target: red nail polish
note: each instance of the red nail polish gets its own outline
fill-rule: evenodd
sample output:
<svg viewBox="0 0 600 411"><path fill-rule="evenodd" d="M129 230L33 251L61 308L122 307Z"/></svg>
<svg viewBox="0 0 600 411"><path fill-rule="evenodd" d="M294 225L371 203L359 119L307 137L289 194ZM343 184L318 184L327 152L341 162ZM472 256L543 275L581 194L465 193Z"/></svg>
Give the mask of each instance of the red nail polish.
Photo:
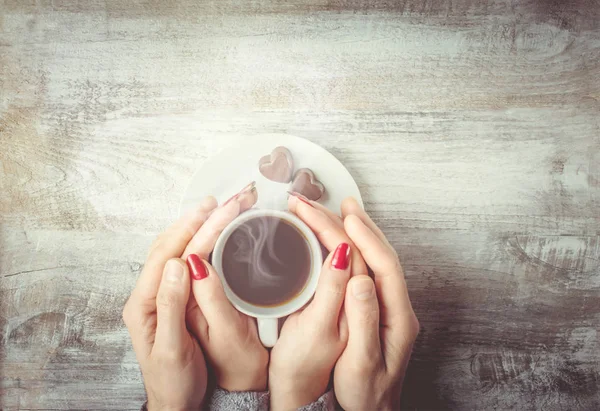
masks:
<svg viewBox="0 0 600 411"><path fill-rule="evenodd" d="M195 280L202 280L208 276L208 272L207 268L203 262L198 255L194 254L190 254L187 258L187 265L188 265L191 277Z"/></svg>
<svg viewBox="0 0 600 411"><path fill-rule="evenodd" d="M257 182L253 181L250 183L233 196L226 201L223 205L224 207L232 201L236 199L244 193L248 191L253 191L251 190L255 189L256 183Z"/></svg>
<svg viewBox="0 0 600 411"><path fill-rule="evenodd" d="M333 255L331 262L332 267L338 270L343 270L347 269L349 264L350 258L350 248L349 244L345 243L341 243L336 249Z"/></svg>
<svg viewBox="0 0 600 411"><path fill-rule="evenodd" d="M296 198L306 204L314 208L314 206L313 206L308 198L301 194L296 192L288 191L288 194Z"/></svg>

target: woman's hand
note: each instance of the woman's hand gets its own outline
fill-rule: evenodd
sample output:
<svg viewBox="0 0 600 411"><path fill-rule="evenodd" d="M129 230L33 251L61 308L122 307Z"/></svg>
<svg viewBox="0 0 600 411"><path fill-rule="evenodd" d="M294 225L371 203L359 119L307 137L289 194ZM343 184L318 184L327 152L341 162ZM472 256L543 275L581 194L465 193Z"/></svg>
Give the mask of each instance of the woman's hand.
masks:
<svg viewBox="0 0 600 411"><path fill-rule="evenodd" d="M381 231L354 199L346 199L342 205L342 213L346 232L374 273L374 282L369 276L356 276L349 281L345 301L345 309L349 331L349 338L347 346L335 367L334 378L334 389L338 401L345 410L362 410L369 409L386 410L397 409L404 376L410 357L413 344L419 331L419 324L411 305L402 268L396 253Z"/></svg>
<svg viewBox="0 0 600 411"><path fill-rule="evenodd" d="M267 381L269 356L259 339L255 320L236 310L227 298L220 280L213 267L206 261L213 249L217 238L226 226L243 211L251 207L256 201L256 193L252 186L249 186L228 202L214 211L205 225L198 232L196 240L189 243L185 255L192 277L193 300L190 304L187 317L188 325L192 331L198 338L208 360L214 371L218 386L229 391L266 391Z"/></svg>
<svg viewBox="0 0 600 411"><path fill-rule="evenodd" d="M314 298L305 309L290 316L285 322L280 337L271 353L271 363L269 367L269 386L271 394L271 410L290 410L312 403L325 393L327 388L334 365L345 348L348 336L346 327L340 327L339 320L347 283L350 277L350 245L343 243L328 257L323 266Z"/></svg>
<svg viewBox="0 0 600 411"><path fill-rule="evenodd" d="M266 391L269 359L269 354L260 341L257 329L256 320L241 313L235 309L227 298L219 278L213 267L209 263L194 256L189 256L188 261L192 271L196 273L192 286L194 296L199 307L199 313L190 324L193 331L198 337L210 363L214 370L218 386L229 391Z"/></svg>
<svg viewBox="0 0 600 411"><path fill-rule="evenodd" d="M318 202L309 200L301 194L289 192L288 207L289 211L297 215L315 234L321 244L330 252L334 250L340 243L346 243L350 245L351 269L352 276L363 274L367 274L367 268L363 259L358 251L345 231L342 218L326 208Z"/></svg>
<svg viewBox="0 0 600 411"><path fill-rule="evenodd" d="M169 410L200 409L207 386L207 372L203 354L196 340L188 331L186 324L186 307L190 293L190 282L188 269L184 261L179 258L194 235L208 218L209 214L217 206L215 198L209 197L203 201L199 208L183 217L155 240L136 286L124 308L123 319L128 328L136 355L141 368L148 397L148 410Z"/></svg>

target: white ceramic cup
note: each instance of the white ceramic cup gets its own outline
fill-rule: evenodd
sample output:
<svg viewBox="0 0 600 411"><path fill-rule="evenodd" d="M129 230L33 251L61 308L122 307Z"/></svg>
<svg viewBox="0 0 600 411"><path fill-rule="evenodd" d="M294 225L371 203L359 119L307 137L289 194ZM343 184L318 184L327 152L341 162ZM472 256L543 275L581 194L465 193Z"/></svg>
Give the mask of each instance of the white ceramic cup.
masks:
<svg viewBox="0 0 600 411"><path fill-rule="evenodd" d="M319 241L309 227L295 215L289 212L277 210L254 209L243 213L227 226L217 240L212 256L212 264L220 278L227 296L236 309L245 314L256 318L258 323L258 330L261 341L265 347L273 347L278 339L278 319L289 315L301 308L310 301L316 290L323 262L322 253ZM243 223L256 218L265 216L276 217L293 225L305 238L309 247L311 262L311 270L304 288L292 299L276 306L260 306L249 303L240 298L231 290L223 273L223 266L222 261L225 244L233 232Z"/></svg>

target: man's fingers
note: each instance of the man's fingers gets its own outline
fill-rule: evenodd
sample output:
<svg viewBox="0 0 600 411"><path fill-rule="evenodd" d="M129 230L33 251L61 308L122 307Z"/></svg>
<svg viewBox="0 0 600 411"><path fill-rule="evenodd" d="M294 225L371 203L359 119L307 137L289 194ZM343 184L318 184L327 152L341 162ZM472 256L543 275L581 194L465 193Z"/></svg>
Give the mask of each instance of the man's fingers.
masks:
<svg viewBox="0 0 600 411"><path fill-rule="evenodd" d="M341 207L342 217L344 219L349 215L355 215L360 218L363 223L374 233L378 236L378 238L392 249L394 249L385 235L378 226L374 223L370 217L358 203L353 197L348 197L343 200Z"/></svg>
<svg viewBox="0 0 600 411"><path fill-rule="evenodd" d="M346 231L357 247L368 265L372 269L379 299L382 309L381 315L382 325L388 326L402 317L412 313L412 308L408 294L403 272L396 253L381 241L378 236L365 225L360 218L354 215L349 215L345 220Z"/></svg>
<svg viewBox="0 0 600 411"><path fill-rule="evenodd" d="M130 297L123 310L123 320L128 330L131 337L133 347L140 364L151 352L155 334L155 317L147 313L147 308L141 307L135 298Z"/></svg>
<svg viewBox="0 0 600 411"><path fill-rule="evenodd" d="M189 219L200 213L206 220L212 211L218 206L217 199L213 196L207 196L201 200L197 207L188 211L182 216L164 232L168 236L176 232L183 231L187 232L187 236L190 238L194 235L198 227L189 224Z"/></svg>
<svg viewBox="0 0 600 411"><path fill-rule="evenodd" d="M199 207L189 212L182 217L157 238L153 246L132 294L132 298L137 299L137 303L148 307L153 311L155 307L154 304L165 262L171 258L179 258L191 239L206 220L211 212L217 205L216 201L214 197L207 197L201 203Z"/></svg>
<svg viewBox="0 0 600 411"><path fill-rule="evenodd" d="M346 290L346 286L350 277L351 262L350 257L350 246L346 243L342 243L327 258L323 266L314 298L308 309L311 316L314 316L314 320L325 325L327 329L333 328L338 329L337 325L339 321L340 311L344 301Z"/></svg>
<svg viewBox="0 0 600 411"><path fill-rule="evenodd" d="M343 229L338 225L322 211L315 208L311 205L304 203L294 196L290 196L288 203L289 210L297 215L315 234L319 240L329 251L333 251L340 243L348 243L351 247L352 275L363 274L367 274L367 269L364 261L360 255L352 246L352 242Z"/></svg>
<svg viewBox="0 0 600 411"><path fill-rule="evenodd" d="M344 355L350 356L355 362L358 367L365 367L376 366L383 359L380 340L379 319L379 307L373 281L369 276L355 276L350 279L346 292L345 307L349 333L348 344Z"/></svg>
<svg viewBox="0 0 600 411"><path fill-rule="evenodd" d="M226 295L220 280L215 270L208 262L200 260L197 256L190 256L187 261L190 268L194 274L192 281L192 291L198 305L208 325L207 341L213 331L231 329L238 329L237 326L240 320L240 316L228 299Z"/></svg>
<svg viewBox="0 0 600 411"><path fill-rule="evenodd" d="M156 299L157 311L157 322L155 342L152 352L176 352L181 351L187 338L189 337L186 325L186 308L190 290L188 269L184 261L177 259L171 259L166 263Z"/></svg>
<svg viewBox="0 0 600 411"><path fill-rule="evenodd" d="M223 230L241 213L252 207L257 202L257 194L255 189L250 191L242 193L238 197L226 204L214 210L210 217L195 234L183 252L182 257L184 260L191 254L196 254L206 260L213 250L216 242Z"/></svg>

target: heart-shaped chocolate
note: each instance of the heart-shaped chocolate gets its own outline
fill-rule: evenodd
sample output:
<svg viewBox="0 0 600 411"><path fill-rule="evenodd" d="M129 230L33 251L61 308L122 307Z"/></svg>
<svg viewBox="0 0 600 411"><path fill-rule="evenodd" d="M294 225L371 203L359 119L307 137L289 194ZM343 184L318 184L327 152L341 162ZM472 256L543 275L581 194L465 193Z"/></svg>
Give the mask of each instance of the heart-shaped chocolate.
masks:
<svg viewBox="0 0 600 411"><path fill-rule="evenodd" d="M275 148L270 155L263 156L259 161L259 170L263 176L272 181L283 183L289 183L292 178L294 165L293 164L293 158L291 152L286 148L281 146Z"/></svg>
<svg viewBox="0 0 600 411"><path fill-rule="evenodd" d="M316 178L311 169L303 168L297 171L292 181L291 191L299 193L311 200L316 201L320 199L325 192L325 188L321 182Z"/></svg>

